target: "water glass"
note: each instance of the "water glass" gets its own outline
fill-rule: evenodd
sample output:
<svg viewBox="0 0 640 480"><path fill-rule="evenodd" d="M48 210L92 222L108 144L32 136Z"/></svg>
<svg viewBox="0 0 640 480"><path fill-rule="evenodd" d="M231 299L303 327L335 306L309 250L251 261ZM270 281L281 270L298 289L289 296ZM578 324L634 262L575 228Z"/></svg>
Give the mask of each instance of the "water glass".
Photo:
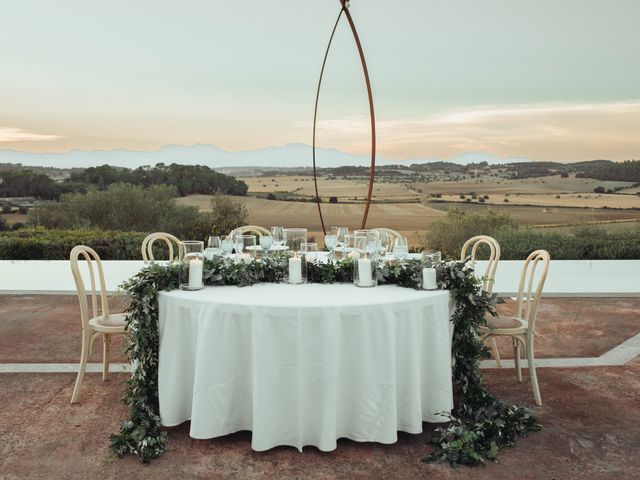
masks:
<svg viewBox="0 0 640 480"><path fill-rule="evenodd" d="M408 242L406 237L400 237L396 238L394 242L393 253L398 259L403 260L408 256Z"/></svg>
<svg viewBox="0 0 640 480"><path fill-rule="evenodd" d="M283 233L283 227L281 226L272 226L271 229L272 242L274 246L278 247L282 246L284 242Z"/></svg>
<svg viewBox="0 0 640 480"><path fill-rule="evenodd" d="M335 233L337 240L337 246L344 247L346 243L347 239L347 235L349 235L349 231L347 227L336 227L336 233ZM335 227L332 227L332 235L333 233L333 228Z"/></svg>
<svg viewBox="0 0 640 480"><path fill-rule="evenodd" d="M262 250L262 251L266 253L271 247L273 242L273 237L269 236L261 236L259 242L260 240L260 246Z"/></svg>
<svg viewBox="0 0 640 480"><path fill-rule="evenodd" d="M302 248L302 252L305 257L307 261L310 261L315 263L318 257L318 248L317 243L311 242L303 242L301 248Z"/></svg>
<svg viewBox="0 0 640 480"><path fill-rule="evenodd" d="M233 240L231 239L226 239L226 238L221 241L221 248L224 253L224 254L228 255L232 253L234 246Z"/></svg>

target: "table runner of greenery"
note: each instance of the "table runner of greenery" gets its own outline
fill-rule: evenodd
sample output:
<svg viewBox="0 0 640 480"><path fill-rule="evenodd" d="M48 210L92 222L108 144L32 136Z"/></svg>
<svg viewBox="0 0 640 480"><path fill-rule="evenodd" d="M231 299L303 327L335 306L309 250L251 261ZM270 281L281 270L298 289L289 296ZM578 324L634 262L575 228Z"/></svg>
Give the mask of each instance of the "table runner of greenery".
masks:
<svg viewBox="0 0 640 480"><path fill-rule="evenodd" d="M518 437L540 429L539 423L527 408L509 405L490 394L483 385L479 362L489 354L479 335L479 327L484 324L486 315L494 313L495 297L483 292L470 261L443 262L438 268L439 287L450 291L456 306L452 321L455 325L452 344L453 378L456 403L448 425L436 429L436 435L428 441L435 446L435 450L423 459L428 462L447 462L453 465L461 464L476 465L495 458L500 448L513 445ZM132 364L137 365L126 387L123 399L130 409L129 419L121 423L120 433L111 435L111 448L118 455L135 454L144 464L161 455L165 451L167 433L162 429L159 416L158 373L159 334L157 292L178 289L178 265L150 264L123 285L131 298L127 319L131 340L127 353ZM205 261L204 280L206 285L226 285L247 286L262 282L277 282L283 280L283 259L272 258L248 264L236 263L229 259L217 258ZM418 289L423 268L418 260L384 265L377 272L380 283ZM308 281L314 283L351 282L353 273L353 262L349 259L321 264L309 264Z"/></svg>

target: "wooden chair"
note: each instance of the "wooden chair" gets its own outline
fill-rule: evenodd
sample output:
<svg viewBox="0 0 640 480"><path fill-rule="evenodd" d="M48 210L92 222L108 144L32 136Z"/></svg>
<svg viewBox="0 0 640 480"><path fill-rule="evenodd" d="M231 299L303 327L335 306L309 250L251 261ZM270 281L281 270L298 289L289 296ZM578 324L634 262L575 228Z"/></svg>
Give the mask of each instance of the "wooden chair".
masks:
<svg viewBox="0 0 640 480"><path fill-rule="evenodd" d="M89 355L91 354L93 342L97 337L102 337L103 343L103 382L108 380L110 357L111 336L115 334L123 334L126 330L126 313L110 314L102 264L98 255L92 248L82 245L78 245L72 249L70 256L70 262L79 300L82 325L82 345L80 365L72 396L71 403L76 403L84 376ZM89 310L86 289L78 261L81 256L86 260L89 272L91 291L91 314ZM100 291L96 291L96 269L97 271ZM98 294L101 298L98 304Z"/></svg>
<svg viewBox="0 0 640 480"><path fill-rule="evenodd" d="M402 235L398 232L394 230L393 229L380 227L381 228L374 228L372 229L373 231L384 232L390 235L395 238L400 238L404 235Z"/></svg>
<svg viewBox="0 0 640 480"><path fill-rule="evenodd" d="M181 242L178 238L171 234L163 232L156 232L150 234L143 240L141 250L143 259L145 264L154 262L155 260L153 253L153 244L157 241L162 241L167 245L169 253L168 261L171 262L180 258L181 250ZM177 250L174 257L174 246L177 246Z"/></svg>
<svg viewBox="0 0 640 480"><path fill-rule="evenodd" d="M237 228L233 230L227 235L226 239L233 239L234 234L254 234L258 238L262 236L270 236L271 232L267 229L263 227L252 225L242 226Z"/></svg>
<svg viewBox="0 0 640 480"><path fill-rule="evenodd" d="M501 251L499 243L492 237L484 235L478 235L480 236L475 236L466 241L461 250L461 260L463 260L469 255L467 252L471 246L470 256L474 266L477 259L478 250L481 245L486 245L490 248L490 253L487 265L482 281L483 290L490 294L491 294L495 281L495 274L501 255Z"/></svg>
<svg viewBox="0 0 640 480"><path fill-rule="evenodd" d="M518 381L522 381L520 358L520 347L524 348L528 364L534 398L537 405L542 405L541 397L535 368L534 349L534 339L537 310L548 272L550 261L550 254L544 250L537 250L529 255L523 267L518 288L517 311L515 316L501 316L487 319L487 326L482 328L483 339L492 338L498 336L508 336L512 337L516 370ZM540 263L543 269L539 273L535 290L533 285L536 281L536 269Z"/></svg>
<svg viewBox="0 0 640 480"><path fill-rule="evenodd" d="M398 232L392 229L388 228L381 227L379 228L374 228L370 230L374 231L379 232L381 241L386 239L386 249L390 252L393 248L394 242L396 238L402 238L402 235Z"/></svg>
<svg viewBox="0 0 640 480"><path fill-rule="evenodd" d="M461 260L463 260L469 255L468 251L471 247L470 257L474 266L477 259L478 250L480 246L485 245L489 246L490 252L488 262L482 280L482 287L485 292L491 294L495 281L495 275L501 254L501 250L498 242L492 237L484 235L479 235L468 239L463 246L461 252ZM496 361L498 367L501 367L501 361L499 352L495 338L491 337L491 345L492 353Z"/></svg>

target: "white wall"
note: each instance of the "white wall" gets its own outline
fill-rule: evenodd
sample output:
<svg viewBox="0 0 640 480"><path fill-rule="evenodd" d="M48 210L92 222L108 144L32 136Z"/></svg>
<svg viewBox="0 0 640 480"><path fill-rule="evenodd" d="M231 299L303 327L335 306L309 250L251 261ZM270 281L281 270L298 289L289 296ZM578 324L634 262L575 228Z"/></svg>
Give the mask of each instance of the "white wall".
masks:
<svg viewBox="0 0 640 480"><path fill-rule="evenodd" d="M543 296L640 296L640 260L608 261L586 261L552 260ZM75 288L68 261L0 261L0 293L75 293ZM514 296L517 290L522 261L501 261L497 270L494 291L502 296ZM119 285L137 272L143 265L142 261L103 261L108 291L116 291ZM481 274L484 270L484 262L478 262L477 269Z"/></svg>

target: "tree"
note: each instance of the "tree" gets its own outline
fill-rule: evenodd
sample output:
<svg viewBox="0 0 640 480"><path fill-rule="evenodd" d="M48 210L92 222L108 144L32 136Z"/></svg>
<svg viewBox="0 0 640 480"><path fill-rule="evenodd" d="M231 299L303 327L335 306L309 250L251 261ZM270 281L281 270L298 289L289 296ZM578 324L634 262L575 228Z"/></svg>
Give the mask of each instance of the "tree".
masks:
<svg viewBox="0 0 640 480"><path fill-rule="evenodd" d="M606 192L606 190L603 186L599 186L593 189L594 193L598 193L601 194Z"/></svg>
<svg viewBox="0 0 640 480"><path fill-rule="evenodd" d="M6 220L2 217L0 217L0 231L6 231L8 228Z"/></svg>
<svg viewBox="0 0 640 480"><path fill-rule="evenodd" d="M213 234L218 235L226 235L234 229L247 223L248 215L248 211L244 203L231 197L220 195L216 195L211 200L210 204L211 210L207 212L201 212L189 233L190 238L199 239L204 239L208 236Z"/></svg>
<svg viewBox="0 0 640 480"><path fill-rule="evenodd" d="M338 202L338 198L336 196L332 196L330 197L329 198L329 203L337 204Z"/></svg>
<svg viewBox="0 0 640 480"><path fill-rule="evenodd" d="M267 196L267 200L275 200L277 199L275 195L275 194L270 192Z"/></svg>
<svg viewBox="0 0 640 480"><path fill-rule="evenodd" d="M6 203L2 205L2 213L7 214L12 213L12 206L8 203Z"/></svg>

